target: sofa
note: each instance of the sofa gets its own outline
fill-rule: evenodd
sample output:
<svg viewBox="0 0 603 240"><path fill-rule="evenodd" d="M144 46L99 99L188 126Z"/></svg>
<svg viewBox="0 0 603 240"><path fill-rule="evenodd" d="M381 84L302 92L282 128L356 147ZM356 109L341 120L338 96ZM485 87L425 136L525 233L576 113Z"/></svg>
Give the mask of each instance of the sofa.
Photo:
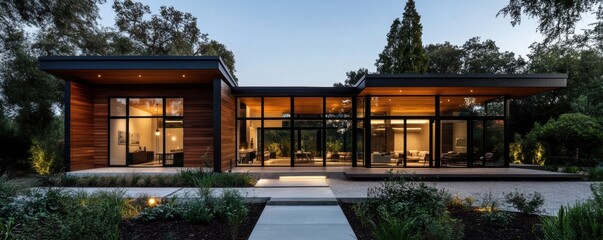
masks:
<svg viewBox="0 0 603 240"><path fill-rule="evenodd" d="M389 153L373 153L372 156L372 162L375 163L390 163L391 161L392 155Z"/></svg>

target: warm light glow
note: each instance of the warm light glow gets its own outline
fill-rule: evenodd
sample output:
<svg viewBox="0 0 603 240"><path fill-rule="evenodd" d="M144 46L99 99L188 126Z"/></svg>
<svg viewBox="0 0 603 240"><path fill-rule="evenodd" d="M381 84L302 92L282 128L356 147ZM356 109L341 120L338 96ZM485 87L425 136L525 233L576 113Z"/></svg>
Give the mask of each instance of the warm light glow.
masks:
<svg viewBox="0 0 603 240"><path fill-rule="evenodd" d="M280 175L279 180L294 180L311 179L326 179L326 176L281 176Z"/></svg>
<svg viewBox="0 0 603 240"><path fill-rule="evenodd" d="M141 76L142 75L138 75L139 79Z"/></svg>
<svg viewBox="0 0 603 240"><path fill-rule="evenodd" d="M185 78L187 76L183 74L182 77Z"/></svg>
<svg viewBox="0 0 603 240"><path fill-rule="evenodd" d="M450 99L447 99L447 102L450 102Z"/></svg>
<svg viewBox="0 0 603 240"><path fill-rule="evenodd" d="M407 119L407 124L425 124L429 123L429 120L412 119L409 119L408 121Z"/></svg>
<svg viewBox="0 0 603 240"><path fill-rule="evenodd" d="M157 203L157 202L155 198L149 198L148 201L148 205L151 206L151 207L156 205Z"/></svg>
<svg viewBox="0 0 603 240"><path fill-rule="evenodd" d="M180 120L167 120L164 122L169 123L181 123L184 121Z"/></svg>
<svg viewBox="0 0 603 240"><path fill-rule="evenodd" d="M178 140L177 139L176 136L172 136L171 140L174 141Z"/></svg>
<svg viewBox="0 0 603 240"><path fill-rule="evenodd" d="M403 90L399 90L399 93L403 92L401 91Z"/></svg>
<svg viewBox="0 0 603 240"><path fill-rule="evenodd" d="M470 92L473 93L473 89L471 89Z"/></svg>
<svg viewBox="0 0 603 240"><path fill-rule="evenodd" d="M96 76L99 78L102 76L100 74Z"/></svg>
<svg viewBox="0 0 603 240"><path fill-rule="evenodd" d="M157 128L155 132L155 135L158 136L160 135L160 132L158 128Z"/></svg>

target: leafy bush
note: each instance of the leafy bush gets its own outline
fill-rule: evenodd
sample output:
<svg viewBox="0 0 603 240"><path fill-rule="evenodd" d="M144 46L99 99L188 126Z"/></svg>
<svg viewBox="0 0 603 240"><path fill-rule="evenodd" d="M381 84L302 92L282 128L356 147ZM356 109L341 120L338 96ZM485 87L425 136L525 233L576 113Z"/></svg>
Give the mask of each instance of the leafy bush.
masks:
<svg viewBox="0 0 603 240"><path fill-rule="evenodd" d="M208 170L204 170L199 168L192 168L190 169L186 169L180 170L178 176L180 176L187 186L206 187L249 187L254 185L256 181L251 174L247 173L218 173L212 172Z"/></svg>
<svg viewBox="0 0 603 240"><path fill-rule="evenodd" d="M482 213L479 218L488 223L501 226L504 226L508 224L510 220L510 216L506 213L501 211L499 207L500 205L500 200L493 196L492 192L488 192L487 194L484 194L481 200L481 205L479 209Z"/></svg>
<svg viewBox="0 0 603 240"><path fill-rule="evenodd" d="M30 150L31 157L30 158L34 169L38 174L47 175L59 172L63 168L64 152L63 129L63 124L59 121L54 121L48 130L33 138Z"/></svg>
<svg viewBox="0 0 603 240"><path fill-rule="evenodd" d="M410 218L401 219L391 216L388 212L381 211L380 216L382 220L380 224L376 224L372 223L373 233L376 240L389 240L394 239L415 240L421 239L419 233L414 233L415 219L408 219Z"/></svg>
<svg viewBox="0 0 603 240"><path fill-rule="evenodd" d="M213 220L215 216L214 211L212 204L213 204L213 200L206 198L195 198L194 200L186 201L181 207L181 214L184 219L190 222L197 223L207 223Z"/></svg>
<svg viewBox="0 0 603 240"><path fill-rule="evenodd" d="M475 198L471 196L466 196L465 198L461 198L458 194L455 194L453 198L452 196L451 198L446 200L446 206L452 207L465 209L466 210L470 210L473 206L475 202Z"/></svg>
<svg viewBox="0 0 603 240"><path fill-rule="evenodd" d="M223 193L222 197L216 201L215 206L215 212L218 217L225 219L228 225L232 239L236 239L238 232L239 228L243 221L247 216L249 211L245 205L243 196L239 192L235 190L230 189L226 189Z"/></svg>
<svg viewBox="0 0 603 240"><path fill-rule="evenodd" d="M530 214L535 214L541 212L541 209L544 203L544 198L541 193L537 192L527 195L516 190L512 192L505 195L505 201L513 207L523 213Z"/></svg>
<svg viewBox="0 0 603 240"><path fill-rule="evenodd" d="M378 229L374 227L382 224L390 225L405 226L412 218L412 225L407 227L412 228L412 232L424 237L423 239L461 239L463 235L462 226L457 220L451 218L446 210L445 201L445 195L436 189L423 183L413 182L407 182L401 178L396 179L391 179L385 182L379 187L369 189L368 194L368 199L364 202L357 204L354 208L356 214L366 226L373 226L373 232L385 236L396 236L396 232L388 233L382 232L388 229L395 231L393 227L385 227ZM436 224L440 228L436 231L432 230ZM400 222L392 221L389 217L398 219ZM388 213L384 220L383 211Z"/></svg>
<svg viewBox="0 0 603 240"><path fill-rule="evenodd" d="M134 220L143 221L147 222L148 221L167 220L171 219L175 219L181 217L179 208L175 204L175 198L173 198L169 201L166 201L165 203L154 206L150 206L142 210L139 215L134 218Z"/></svg>
<svg viewBox="0 0 603 240"><path fill-rule="evenodd" d="M577 203L570 206L562 206L555 217L544 217L542 220L542 227L544 234L546 240L560 240L573 239L578 240L603 239L603 185L600 183L591 185L591 189L593 193L594 198L582 203Z"/></svg>
<svg viewBox="0 0 603 240"><path fill-rule="evenodd" d="M589 168L587 172L588 172L588 180L591 181L603 181L603 167L596 167L592 168Z"/></svg>

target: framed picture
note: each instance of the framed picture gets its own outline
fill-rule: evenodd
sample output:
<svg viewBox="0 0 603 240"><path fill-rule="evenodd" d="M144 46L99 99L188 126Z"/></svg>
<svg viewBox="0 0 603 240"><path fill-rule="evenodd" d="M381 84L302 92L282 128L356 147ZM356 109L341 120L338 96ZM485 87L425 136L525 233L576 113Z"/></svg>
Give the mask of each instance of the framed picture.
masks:
<svg viewBox="0 0 603 240"><path fill-rule="evenodd" d="M467 145L467 140L464 138L456 138L456 147L466 147Z"/></svg>
<svg viewBox="0 0 603 240"><path fill-rule="evenodd" d="M131 132L133 133L130 133L130 145L138 145L140 144L139 139L139 133L135 132Z"/></svg>
<svg viewBox="0 0 603 240"><path fill-rule="evenodd" d="M125 131L118 131L118 145L126 145L126 135Z"/></svg>

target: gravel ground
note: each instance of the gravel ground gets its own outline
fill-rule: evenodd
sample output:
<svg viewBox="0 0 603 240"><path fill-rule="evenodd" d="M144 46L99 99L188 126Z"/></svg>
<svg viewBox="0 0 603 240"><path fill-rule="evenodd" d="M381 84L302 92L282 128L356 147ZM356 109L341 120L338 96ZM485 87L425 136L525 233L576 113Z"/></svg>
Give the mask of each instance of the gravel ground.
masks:
<svg viewBox="0 0 603 240"><path fill-rule="evenodd" d="M568 181L564 182L498 182L486 181L484 182L473 181L469 182L426 182L432 184L439 189L445 189L453 194L457 194L462 197L468 196L472 196L479 201L487 192L492 192L495 197L503 200L503 194L511 192L516 189L521 192L527 193L540 192L545 197L545 203L543 207L545 214L556 214L561 205L573 204L577 201L584 201L592 196L590 189L591 182ZM328 179L328 182L333 192L337 198L351 198L366 197L367 189L378 186L382 183L378 181L351 181L339 179Z"/></svg>

